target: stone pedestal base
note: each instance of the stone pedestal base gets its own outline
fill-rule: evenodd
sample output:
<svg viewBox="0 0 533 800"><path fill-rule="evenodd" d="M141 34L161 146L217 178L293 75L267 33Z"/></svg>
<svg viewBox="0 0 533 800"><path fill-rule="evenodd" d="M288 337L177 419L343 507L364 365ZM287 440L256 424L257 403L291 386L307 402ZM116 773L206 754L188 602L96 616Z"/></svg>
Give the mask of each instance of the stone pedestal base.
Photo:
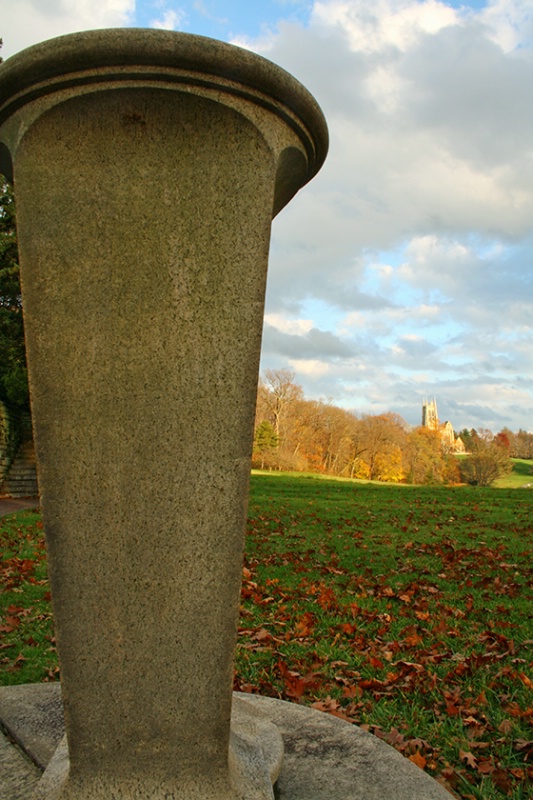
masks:
<svg viewBox="0 0 533 800"><path fill-rule="evenodd" d="M278 700L258 696L236 695L245 704L257 710L281 731L284 747L283 762L274 793L281 800L405 800L450 800L451 795L429 776L382 741L356 727L321 712ZM0 688L0 723L21 749L15 748L6 738L0 751L0 800L29 800L38 788L43 771L48 766L64 733L59 684L34 684Z"/></svg>

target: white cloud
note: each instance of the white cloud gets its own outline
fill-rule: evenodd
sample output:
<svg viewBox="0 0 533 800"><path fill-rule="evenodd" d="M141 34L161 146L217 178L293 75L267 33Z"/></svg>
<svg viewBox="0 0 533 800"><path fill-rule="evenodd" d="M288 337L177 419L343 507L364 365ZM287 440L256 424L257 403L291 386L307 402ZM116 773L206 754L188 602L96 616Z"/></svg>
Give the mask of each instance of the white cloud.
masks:
<svg viewBox="0 0 533 800"><path fill-rule="evenodd" d="M6 58L24 48L53 37L82 30L124 26L132 21L135 10L135 0L60 0L0 0L1 36L3 40L2 56Z"/></svg>
<svg viewBox="0 0 533 800"><path fill-rule="evenodd" d="M303 319L291 320L284 317L283 315L271 313L272 314L265 314L265 322L280 331L284 333L299 335L308 333L313 327L313 320Z"/></svg>
<svg viewBox="0 0 533 800"><path fill-rule="evenodd" d="M276 34L274 29L266 27L263 27L263 33L258 37L247 36L243 34L235 35L231 38L230 43L241 48L255 52L259 52L265 55L269 52L274 45L274 42Z"/></svg>
<svg viewBox="0 0 533 800"><path fill-rule="evenodd" d="M458 23L459 19L458 13L446 4L431 0L424 2L414 2L410 0L375 0L371 3L366 0L325 0L321 2L315 2L312 19L315 24L320 25L334 26L345 32L348 38L351 48L360 52L371 54L390 47L403 51L408 50L422 34L434 34L444 27Z"/></svg>
<svg viewBox="0 0 533 800"><path fill-rule="evenodd" d="M151 21L150 26L157 29L170 30L178 30L187 18L186 12L182 9L166 9L159 19L155 19Z"/></svg>
<svg viewBox="0 0 533 800"><path fill-rule="evenodd" d="M501 47L505 52L511 52L522 46L530 45L533 31L533 19L532 8L530 0L489 0L486 7L480 12L480 19L489 29L489 37Z"/></svg>
<svg viewBox="0 0 533 800"><path fill-rule="evenodd" d="M331 371L331 365L326 362L317 360L303 360L293 359L289 361L292 368L302 375L313 378L321 378Z"/></svg>

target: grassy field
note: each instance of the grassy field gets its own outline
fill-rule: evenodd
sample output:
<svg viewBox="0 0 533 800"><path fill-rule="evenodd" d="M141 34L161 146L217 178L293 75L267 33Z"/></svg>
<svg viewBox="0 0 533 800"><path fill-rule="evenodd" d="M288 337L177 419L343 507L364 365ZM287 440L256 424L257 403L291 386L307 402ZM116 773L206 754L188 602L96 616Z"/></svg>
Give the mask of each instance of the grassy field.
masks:
<svg viewBox="0 0 533 800"><path fill-rule="evenodd" d="M533 461L524 459L512 459L513 465L512 472L496 480L493 486L496 488L523 488L527 486L533 487Z"/></svg>
<svg viewBox="0 0 533 800"><path fill-rule="evenodd" d="M236 659L235 688L304 703L360 725L385 740L465 800L530 800L533 796L533 564L533 492L522 490L391 486L272 474L252 476L241 616ZM4 587L0 609L2 682L14 683L57 679L40 517L26 512L0 521L0 547Z"/></svg>

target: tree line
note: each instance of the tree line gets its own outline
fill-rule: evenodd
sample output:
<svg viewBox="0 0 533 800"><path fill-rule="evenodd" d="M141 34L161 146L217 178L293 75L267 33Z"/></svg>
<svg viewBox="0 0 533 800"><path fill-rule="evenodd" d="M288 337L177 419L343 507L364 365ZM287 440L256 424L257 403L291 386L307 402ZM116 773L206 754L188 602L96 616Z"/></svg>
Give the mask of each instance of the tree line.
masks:
<svg viewBox="0 0 533 800"><path fill-rule="evenodd" d="M461 434L468 456L460 458L447 448L438 431L421 426L411 427L396 413L360 416L325 401L306 399L300 386L294 382L295 374L288 370L266 370L259 383L257 401L253 456L253 467L261 469L314 472L361 479L424 484L454 484L464 482L485 486L512 469L511 457L533 458L533 434L521 431L515 434L506 429L495 435L487 430L463 430Z"/></svg>

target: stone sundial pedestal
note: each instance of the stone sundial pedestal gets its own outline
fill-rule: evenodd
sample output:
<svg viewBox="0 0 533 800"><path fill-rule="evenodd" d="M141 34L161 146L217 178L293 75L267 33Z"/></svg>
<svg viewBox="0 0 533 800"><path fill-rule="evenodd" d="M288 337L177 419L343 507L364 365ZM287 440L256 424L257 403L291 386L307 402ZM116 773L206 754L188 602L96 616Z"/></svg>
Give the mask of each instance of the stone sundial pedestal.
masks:
<svg viewBox="0 0 533 800"><path fill-rule="evenodd" d="M266 800L274 797L273 783L286 800L373 797L371 785L359 792L352 770L363 777L360 732L315 713L264 699L232 698L232 667L237 625L251 449L271 219L321 167L327 151L327 129L321 111L306 90L286 72L254 54L210 39L162 31L126 29L77 33L37 45L8 60L0 69L0 169L14 180L32 410L61 674L63 718L56 687L16 687L0 695L0 720L45 774L36 784L39 797L64 800ZM54 753L27 741L19 710L31 708L31 733L54 717L54 731L66 729L66 741ZM377 772L393 757L392 781L406 768L415 782L424 779L423 800L449 795L388 747ZM396 800L415 799L410 782L406 793L391 791ZM333 789L324 793L320 777L322 766ZM331 775L330 755L343 774ZM364 779L381 793L380 781Z"/></svg>

